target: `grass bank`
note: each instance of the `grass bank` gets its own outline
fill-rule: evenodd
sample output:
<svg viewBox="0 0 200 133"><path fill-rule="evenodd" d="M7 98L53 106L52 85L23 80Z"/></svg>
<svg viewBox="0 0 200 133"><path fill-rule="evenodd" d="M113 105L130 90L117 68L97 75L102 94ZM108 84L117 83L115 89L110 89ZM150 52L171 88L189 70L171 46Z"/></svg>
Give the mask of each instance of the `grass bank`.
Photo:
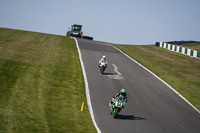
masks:
<svg viewBox="0 0 200 133"><path fill-rule="evenodd" d="M192 49L199 51L200 51L200 43L186 43L188 44L184 44L180 45L180 46Z"/></svg>
<svg viewBox="0 0 200 133"><path fill-rule="evenodd" d="M174 88L197 108L200 110L200 60L195 58L194 58L174 52L169 51L165 49L151 45L122 45L112 44L116 47L120 49L134 59L150 70L161 78Z"/></svg>
<svg viewBox="0 0 200 133"><path fill-rule="evenodd" d="M97 132L92 122L87 106L83 76L76 47L74 40L67 37L32 32L0 28L0 132L17 133L40 132L54 133L57 132ZM82 102L85 102L84 112L80 111Z"/></svg>

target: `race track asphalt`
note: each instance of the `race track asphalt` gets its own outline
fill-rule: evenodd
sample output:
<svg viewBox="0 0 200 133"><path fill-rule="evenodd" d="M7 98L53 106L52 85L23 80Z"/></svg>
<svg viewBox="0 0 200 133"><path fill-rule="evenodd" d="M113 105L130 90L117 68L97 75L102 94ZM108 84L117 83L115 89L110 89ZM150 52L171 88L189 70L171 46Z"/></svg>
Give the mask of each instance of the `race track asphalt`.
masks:
<svg viewBox="0 0 200 133"><path fill-rule="evenodd" d="M143 68L113 47L105 43L97 42L89 40L81 39L77 39L85 69L89 87L89 92L95 120L98 126L102 133L109 133L113 132L118 133L200 133L200 114L195 110L185 101L173 91L166 85L154 76L149 72ZM125 88L128 97L128 101L124 109L119 113L118 119L114 119L110 113L110 110L108 104L109 100L118 92L119 92L121 88ZM106 55L108 62L108 66L104 75L100 74L98 66L98 62L102 56L102 55Z"/></svg>

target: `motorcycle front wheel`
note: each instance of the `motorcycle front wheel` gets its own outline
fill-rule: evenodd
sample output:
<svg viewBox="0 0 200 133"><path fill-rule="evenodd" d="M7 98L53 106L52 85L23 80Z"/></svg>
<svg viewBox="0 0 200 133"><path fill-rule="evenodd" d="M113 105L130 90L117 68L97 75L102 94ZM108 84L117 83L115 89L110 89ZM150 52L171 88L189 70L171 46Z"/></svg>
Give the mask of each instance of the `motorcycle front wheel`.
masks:
<svg viewBox="0 0 200 133"><path fill-rule="evenodd" d="M118 108L114 108L114 113L113 117L116 118L117 118L118 112Z"/></svg>

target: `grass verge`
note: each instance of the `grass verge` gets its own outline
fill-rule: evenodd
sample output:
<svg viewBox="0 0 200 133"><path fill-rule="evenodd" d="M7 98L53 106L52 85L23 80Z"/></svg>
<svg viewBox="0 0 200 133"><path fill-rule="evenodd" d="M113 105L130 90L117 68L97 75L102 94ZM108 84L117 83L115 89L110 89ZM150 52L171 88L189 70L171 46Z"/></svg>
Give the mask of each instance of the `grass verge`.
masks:
<svg viewBox="0 0 200 133"><path fill-rule="evenodd" d="M92 122L87 106L83 76L75 43L75 41L67 37L31 32L1 28L0 29L0 132L16 133L31 132L64 132L62 133L71 132L97 132ZM82 102L85 102L85 107L83 112L80 111L81 109Z"/></svg>
<svg viewBox="0 0 200 133"><path fill-rule="evenodd" d="M169 84L175 89L182 95L197 108L200 110L200 70L199 68L200 64L200 60L195 58L190 57L179 53L169 51L165 49L151 45L123 45L111 44L113 45L121 50L147 68L157 75Z"/></svg>
<svg viewBox="0 0 200 133"><path fill-rule="evenodd" d="M200 51L200 43L186 43L188 44L184 44L180 45L180 46L192 49L199 51Z"/></svg>

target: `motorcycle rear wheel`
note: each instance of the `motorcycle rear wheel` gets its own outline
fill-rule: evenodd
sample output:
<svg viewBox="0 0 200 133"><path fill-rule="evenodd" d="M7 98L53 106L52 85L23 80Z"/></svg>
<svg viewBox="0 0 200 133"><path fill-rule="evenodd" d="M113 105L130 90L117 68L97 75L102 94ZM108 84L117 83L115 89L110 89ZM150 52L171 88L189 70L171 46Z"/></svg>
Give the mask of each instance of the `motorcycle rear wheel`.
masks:
<svg viewBox="0 0 200 133"><path fill-rule="evenodd" d="M104 73L104 67L100 68L101 75L102 74Z"/></svg>

